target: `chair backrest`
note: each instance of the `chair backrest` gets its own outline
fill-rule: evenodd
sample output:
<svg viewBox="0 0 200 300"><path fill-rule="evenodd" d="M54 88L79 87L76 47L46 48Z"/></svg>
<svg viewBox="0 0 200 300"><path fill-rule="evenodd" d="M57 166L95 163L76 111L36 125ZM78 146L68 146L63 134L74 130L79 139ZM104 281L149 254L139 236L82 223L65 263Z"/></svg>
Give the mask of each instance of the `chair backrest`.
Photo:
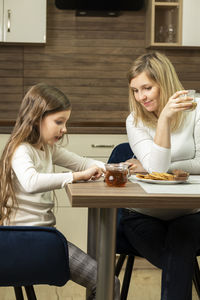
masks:
<svg viewBox="0 0 200 300"><path fill-rule="evenodd" d="M57 230L55 228L27 226L0 226L0 286L25 286L37 284L46 284L58 286L64 285L69 279L70 274L69 269L68 247L66 238Z"/></svg>
<svg viewBox="0 0 200 300"><path fill-rule="evenodd" d="M122 143L118 145L112 150L112 151L110 156L108 160L108 163L118 163L123 162L131 158L135 158L135 157L130 147L129 143Z"/></svg>

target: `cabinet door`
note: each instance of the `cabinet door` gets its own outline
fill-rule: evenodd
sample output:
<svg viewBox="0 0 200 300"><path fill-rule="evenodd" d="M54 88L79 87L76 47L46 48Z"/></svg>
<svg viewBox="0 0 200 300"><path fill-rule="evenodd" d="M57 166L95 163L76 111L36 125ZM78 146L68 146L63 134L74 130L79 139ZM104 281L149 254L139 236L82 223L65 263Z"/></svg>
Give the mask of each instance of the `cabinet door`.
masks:
<svg viewBox="0 0 200 300"><path fill-rule="evenodd" d="M46 43L46 0L4 0L4 15L3 38L3 42L14 42L35 43Z"/></svg>
<svg viewBox="0 0 200 300"><path fill-rule="evenodd" d="M60 189L55 191L57 200L57 206L55 209L56 222L56 226L66 237L69 241L73 243L79 247L86 252L87 246L87 222L88 212L87 208L76 207L78 208L71 207L70 202L67 196L65 189ZM107 162L109 156L111 152L116 145L120 143L127 142L127 135L107 135L79 134L81 135L74 134L68 135L69 143L66 147L68 150L76 153L82 156L90 157L91 158L102 161ZM66 171L66 169L56 166L54 171L59 172Z"/></svg>
<svg viewBox="0 0 200 300"><path fill-rule="evenodd" d="M80 248L84 251L88 250L87 249L87 229L88 209L86 208L78 208L66 207L58 206L54 211L56 219L56 228L63 233L67 240L74 244Z"/></svg>
<svg viewBox="0 0 200 300"><path fill-rule="evenodd" d="M182 27L182 45L185 46L200 46L200 35L199 31L200 25L200 19L199 15L200 9L200 1L198 0L183 0L183 8Z"/></svg>
<svg viewBox="0 0 200 300"><path fill-rule="evenodd" d="M0 0L0 41L3 41L3 0Z"/></svg>

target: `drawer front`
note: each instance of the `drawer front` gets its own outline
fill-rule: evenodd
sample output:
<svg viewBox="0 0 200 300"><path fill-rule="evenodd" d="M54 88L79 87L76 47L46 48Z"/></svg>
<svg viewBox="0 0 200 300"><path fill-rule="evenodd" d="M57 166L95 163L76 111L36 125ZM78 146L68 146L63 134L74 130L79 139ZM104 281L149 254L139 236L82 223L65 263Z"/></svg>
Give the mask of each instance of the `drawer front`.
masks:
<svg viewBox="0 0 200 300"><path fill-rule="evenodd" d="M106 163L114 147L119 144L127 141L127 135L88 135L80 134L82 135L68 135L68 145L65 147L70 151L74 152L81 156L84 156L96 159L102 161ZM58 201L58 206L70 207L70 203L66 193L64 189L55 190ZM55 172L61 172L66 171L66 169L55 165Z"/></svg>
<svg viewBox="0 0 200 300"><path fill-rule="evenodd" d="M69 142L67 146L66 146L68 150L76 153L82 156L85 156L93 158L108 158L110 155L114 147L121 143L126 142L127 142L127 136L125 135L95 135L91 134L89 135L85 134L77 135L72 135L72 134L68 136L68 140Z"/></svg>

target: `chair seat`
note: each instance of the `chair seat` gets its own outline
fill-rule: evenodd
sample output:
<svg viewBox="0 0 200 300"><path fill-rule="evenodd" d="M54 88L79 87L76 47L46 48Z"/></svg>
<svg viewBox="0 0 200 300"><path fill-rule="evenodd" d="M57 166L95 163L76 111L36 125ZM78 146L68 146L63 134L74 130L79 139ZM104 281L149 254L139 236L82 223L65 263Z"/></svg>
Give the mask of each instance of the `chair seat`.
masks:
<svg viewBox="0 0 200 300"><path fill-rule="evenodd" d="M54 228L45 227L23 226L0 226L0 246L1 252L0 259L0 286L27 286L37 284L44 284L60 286L64 285L69 279L70 274L69 271L69 263L67 242L65 238L59 231Z"/></svg>

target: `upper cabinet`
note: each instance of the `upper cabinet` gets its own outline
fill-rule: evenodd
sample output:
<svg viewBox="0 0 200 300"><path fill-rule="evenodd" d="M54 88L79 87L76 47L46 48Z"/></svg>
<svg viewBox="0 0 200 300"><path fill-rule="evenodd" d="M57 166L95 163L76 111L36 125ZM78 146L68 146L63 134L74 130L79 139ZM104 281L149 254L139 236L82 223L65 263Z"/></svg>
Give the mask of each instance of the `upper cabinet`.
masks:
<svg viewBox="0 0 200 300"><path fill-rule="evenodd" d="M46 0L0 0L0 42L19 43L46 43L46 10L47 5Z"/></svg>
<svg viewBox="0 0 200 300"><path fill-rule="evenodd" d="M146 35L146 46L149 47L155 46L158 47L188 46L193 47L200 47L200 33L199 35L200 21L199 15L200 7L200 0L181 0L173 1L167 0L163 1L155 0L149 0L147 6L147 12Z"/></svg>
<svg viewBox="0 0 200 300"><path fill-rule="evenodd" d="M200 11L200 1L198 0L183 0L182 27L182 45L185 46L200 46L200 19L199 15Z"/></svg>

